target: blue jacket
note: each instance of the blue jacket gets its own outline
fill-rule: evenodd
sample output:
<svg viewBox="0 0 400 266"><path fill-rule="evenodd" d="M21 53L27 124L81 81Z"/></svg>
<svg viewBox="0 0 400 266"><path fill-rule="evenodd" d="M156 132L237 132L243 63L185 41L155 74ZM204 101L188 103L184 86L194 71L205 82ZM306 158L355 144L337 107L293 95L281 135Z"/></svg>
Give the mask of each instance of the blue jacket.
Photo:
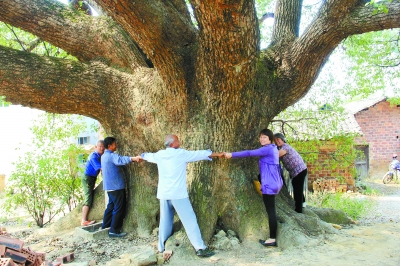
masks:
<svg viewBox="0 0 400 266"><path fill-rule="evenodd" d="M131 163L131 157L127 156L122 156L111 151L106 149L101 157L102 172L103 178L103 189L107 191L125 189L125 184L122 166Z"/></svg>
<svg viewBox="0 0 400 266"><path fill-rule="evenodd" d="M88 176L97 177L100 171L101 167L101 155L96 151L95 151L90 154L86 163L85 171L84 174Z"/></svg>

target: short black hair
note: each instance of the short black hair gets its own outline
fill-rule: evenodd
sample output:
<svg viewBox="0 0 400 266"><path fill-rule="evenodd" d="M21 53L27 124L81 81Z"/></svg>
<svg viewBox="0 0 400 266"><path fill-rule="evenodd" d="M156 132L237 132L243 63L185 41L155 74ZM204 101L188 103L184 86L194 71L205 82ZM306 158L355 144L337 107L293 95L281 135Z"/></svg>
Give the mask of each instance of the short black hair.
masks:
<svg viewBox="0 0 400 266"><path fill-rule="evenodd" d="M275 139L279 139L277 138L281 139L284 143L286 143L286 139L284 135L281 133L275 133L274 135Z"/></svg>
<svg viewBox="0 0 400 266"><path fill-rule="evenodd" d="M104 140L104 146L106 149L115 142L116 142L116 139L113 137L106 137Z"/></svg>
<svg viewBox="0 0 400 266"><path fill-rule="evenodd" d="M270 129L264 128L266 129L262 129L259 134L259 136L264 135L269 137L269 139L271 142L272 144L274 141L274 134Z"/></svg>

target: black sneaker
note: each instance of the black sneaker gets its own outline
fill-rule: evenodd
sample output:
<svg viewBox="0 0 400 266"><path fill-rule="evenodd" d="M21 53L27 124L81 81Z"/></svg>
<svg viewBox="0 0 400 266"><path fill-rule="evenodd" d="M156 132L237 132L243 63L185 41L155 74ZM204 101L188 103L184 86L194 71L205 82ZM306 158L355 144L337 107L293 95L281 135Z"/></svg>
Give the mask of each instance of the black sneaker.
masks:
<svg viewBox="0 0 400 266"><path fill-rule="evenodd" d="M109 237L115 237L119 238L124 237L128 234L124 232L122 233L117 234L119 233L113 233L109 232Z"/></svg>
<svg viewBox="0 0 400 266"><path fill-rule="evenodd" d="M207 247L206 249L200 249L196 251L196 255L200 257L209 257L214 255L215 253L212 251Z"/></svg>

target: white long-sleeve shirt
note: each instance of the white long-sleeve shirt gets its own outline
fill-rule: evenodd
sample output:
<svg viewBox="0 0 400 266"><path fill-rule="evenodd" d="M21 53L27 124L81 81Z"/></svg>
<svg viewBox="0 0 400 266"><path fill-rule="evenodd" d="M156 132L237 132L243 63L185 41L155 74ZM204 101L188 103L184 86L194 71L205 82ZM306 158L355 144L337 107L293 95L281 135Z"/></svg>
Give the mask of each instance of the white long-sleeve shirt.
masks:
<svg viewBox="0 0 400 266"><path fill-rule="evenodd" d="M146 161L157 164L159 176L157 195L157 199L170 200L187 198L188 196L186 177L186 171L187 163L202 160L213 160L207 156L212 154L211 150L188 151L184 149L166 148L165 150L161 150L155 153L144 153L140 156Z"/></svg>

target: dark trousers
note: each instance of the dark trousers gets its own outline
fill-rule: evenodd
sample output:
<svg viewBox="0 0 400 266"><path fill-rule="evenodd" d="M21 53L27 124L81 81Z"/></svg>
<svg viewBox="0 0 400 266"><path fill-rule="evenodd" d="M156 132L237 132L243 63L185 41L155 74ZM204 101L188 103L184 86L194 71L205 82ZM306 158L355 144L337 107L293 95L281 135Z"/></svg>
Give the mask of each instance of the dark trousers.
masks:
<svg viewBox="0 0 400 266"><path fill-rule="evenodd" d="M276 239L277 231L277 219L275 203L275 195L271 195L263 194L263 199L267 214L268 214L268 218L270 233L270 238Z"/></svg>
<svg viewBox="0 0 400 266"><path fill-rule="evenodd" d="M121 189L122 190L109 191L107 192L109 199L106 210L104 212L102 228L106 228L110 227L109 232L114 233L121 233L122 223L123 225L123 220L125 216L126 203L125 190Z"/></svg>
<svg viewBox="0 0 400 266"><path fill-rule="evenodd" d="M303 195L304 187L304 181L307 174L307 169L305 169L292 179L293 193L294 200L295 202L295 211L299 213L302 213L302 207L304 200L304 193Z"/></svg>

